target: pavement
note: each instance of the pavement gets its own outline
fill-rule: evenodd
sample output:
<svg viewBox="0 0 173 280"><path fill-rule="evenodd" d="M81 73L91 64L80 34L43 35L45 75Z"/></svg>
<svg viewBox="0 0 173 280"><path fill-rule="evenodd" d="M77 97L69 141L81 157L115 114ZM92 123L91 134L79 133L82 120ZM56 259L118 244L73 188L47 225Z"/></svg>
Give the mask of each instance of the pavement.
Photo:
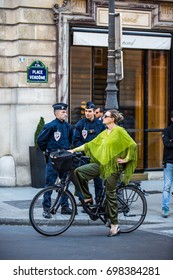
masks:
<svg viewBox="0 0 173 280"><path fill-rule="evenodd" d="M31 200L34 196L40 189L29 186L24 186L20 187L0 187L0 224L13 225L29 225L29 208ZM164 229L168 229L172 237L173 235L173 196L171 196L170 206L170 210L168 218L163 218L161 208L161 199L162 195L163 179L153 180L141 181L141 188L146 191L146 196L148 208L147 215L144 222L142 226L144 230L147 229L162 228L162 232ZM82 207L78 207L78 214L75 218L74 224L89 225L103 224L100 220L94 221L90 220L87 214L81 212ZM94 188L92 183L88 184L92 193ZM72 186L69 187L72 193L74 192Z"/></svg>

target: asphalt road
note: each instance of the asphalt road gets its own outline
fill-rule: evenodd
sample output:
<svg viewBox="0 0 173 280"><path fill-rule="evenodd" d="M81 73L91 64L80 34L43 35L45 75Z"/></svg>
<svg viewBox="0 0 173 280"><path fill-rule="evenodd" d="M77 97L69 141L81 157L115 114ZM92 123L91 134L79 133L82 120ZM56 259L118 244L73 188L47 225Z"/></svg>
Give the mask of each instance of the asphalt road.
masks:
<svg viewBox="0 0 173 280"><path fill-rule="evenodd" d="M108 238L107 235L108 229L104 226L74 226L69 229L64 234L53 237L46 237L39 234L30 226L10 226L0 225L0 260L173 260L173 237L168 236L145 231L140 229L128 234L121 234L115 237Z"/></svg>

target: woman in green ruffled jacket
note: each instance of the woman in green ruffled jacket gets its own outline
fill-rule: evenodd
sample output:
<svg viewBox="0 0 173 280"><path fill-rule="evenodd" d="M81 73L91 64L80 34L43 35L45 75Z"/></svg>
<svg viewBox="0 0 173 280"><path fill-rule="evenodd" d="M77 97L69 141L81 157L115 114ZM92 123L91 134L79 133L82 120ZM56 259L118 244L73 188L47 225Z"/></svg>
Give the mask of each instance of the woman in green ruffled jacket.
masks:
<svg viewBox="0 0 173 280"><path fill-rule="evenodd" d="M118 224L118 211L116 191L116 187L118 180L123 180L127 185L136 167L137 163L137 145L134 141L129 135L124 128L117 125L118 121L122 119L122 116L117 110L113 109L106 112L103 118L103 122L107 127L107 129L100 133L96 138L86 144L69 151L74 152L84 151L87 156L90 156L91 159L89 164L84 165L75 169L75 175L80 188L84 196L86 203L92 203L92 196L89 190L88 185L88 181L95 178L99 176L105 180L106 192L106 212L111 222L111 228L108 237L115 236L120 232ZM124 177L120 176L123 169L123 176Z"/></svg>

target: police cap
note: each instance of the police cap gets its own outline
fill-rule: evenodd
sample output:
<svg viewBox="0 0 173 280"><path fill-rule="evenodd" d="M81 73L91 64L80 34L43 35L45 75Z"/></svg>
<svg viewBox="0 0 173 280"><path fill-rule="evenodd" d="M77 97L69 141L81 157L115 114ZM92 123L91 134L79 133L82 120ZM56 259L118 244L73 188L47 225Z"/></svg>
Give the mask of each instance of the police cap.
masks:
<svg viewBox="0 0 173 280"><path fill-rule="evenodd" d="M86 109L95 109L95 104L93 102L89 101L86 103Z"/></svg>
<svg viewBox="0 0 173 280"><path fill-rule="evenodd" d="M63 103L57 103L51 106L54 108L54 112L56 110L66 110L68 106L67 104Z"/></svg>

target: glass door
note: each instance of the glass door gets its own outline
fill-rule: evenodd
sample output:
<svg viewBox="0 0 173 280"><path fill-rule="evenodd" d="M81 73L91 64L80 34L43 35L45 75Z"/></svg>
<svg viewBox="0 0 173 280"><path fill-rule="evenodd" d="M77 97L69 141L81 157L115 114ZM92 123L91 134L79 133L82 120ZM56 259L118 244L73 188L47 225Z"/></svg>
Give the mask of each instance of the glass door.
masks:
<svg viewBox="0 0 173 280"><path fill-rule="evenodd" d="M138 144L138 169L158 169L162 167L162 161L163 147L161 135L162 129L167 125L167 111L168 106L167 102L168 98L168 51L138 50L129 50L125 49L123 53L124 57L124 78L119 85L119 99L120 109L124 114L124 126Z"/></svg>
<svg viewBox="0 0 173 280"><path fill-rule="evenodd" d="M92 100L92 48L90 47L73 47L73 45L70 49L70 110L70 120L72 125L74 125L78 120L84 116L84 110L86 102Z"/></svg>
<svg viewBox="0 0 173 280"><path fill-rule="evenodd" d="M168 52L164 51L153 51L149 50L148 53L148 94L147 115L147 119L148 127L146 127L146 136L148 148L148 161L147 159L148 166L145 166L150 169L162 167L162 163L163 147L161 135L162 129L166 126L167 122L167 111L168 106L167 102L168 98Z"/></svg>
<svg viewBox="0 0 173 280"><path fill-rule="evenodd" d="M124 78L119 84L119 104L120 110L124 116L124 120L122 124L126 129L138 145L138 168L143 170L144 166L143 162L144 156L144 51L140 50L123 50L124 72Z"/></svg>

